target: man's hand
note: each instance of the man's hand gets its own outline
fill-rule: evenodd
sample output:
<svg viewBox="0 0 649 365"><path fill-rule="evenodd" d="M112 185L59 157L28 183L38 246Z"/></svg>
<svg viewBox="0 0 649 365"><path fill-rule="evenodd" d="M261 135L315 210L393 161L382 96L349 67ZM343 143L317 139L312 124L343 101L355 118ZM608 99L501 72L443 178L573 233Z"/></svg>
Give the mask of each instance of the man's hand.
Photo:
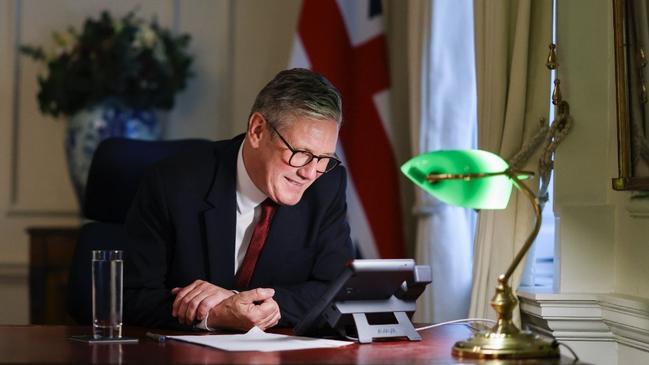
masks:
<svg viewBox="0 0 649 365"><path fill-rule="evenodd" d="M194 323L194 320L203 320L211 308L217 305L230 296L235 294L231 291L202 280L197 280L187 286L182 288L177 287L172 289L172 294L176 295L172 308L172 315L177 318L180 323L190 325Z"/></svg>
<svg viewBox="0 0 649 365"><path fill-rule="evenodd" d="M258 288L253 290L242 292L232 296L224 300L218 305L211 309L208 319L208 326L212 328L226 328L246 331L255 326L263 330L276 325L281 317L279 306L272 298L274 294L274 289Z"/></svg>

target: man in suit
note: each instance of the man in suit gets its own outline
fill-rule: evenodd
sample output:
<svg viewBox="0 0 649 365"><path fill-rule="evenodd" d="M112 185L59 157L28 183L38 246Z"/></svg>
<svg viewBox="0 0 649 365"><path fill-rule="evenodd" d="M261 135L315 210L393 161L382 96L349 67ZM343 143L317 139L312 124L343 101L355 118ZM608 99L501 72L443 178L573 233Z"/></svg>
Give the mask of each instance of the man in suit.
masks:
<svg viewBox="0 0 649 365"><path fill-rule="evenodd" d="M340 95L330 82L320 75L305 69L294 69L281 72L260 91L251 110L246 133L229 140L214 142L212 146L170 158L154 165L145 176L127 217L126 226L131 248L125 252L125 281L124 302L126 323L154 327L189 328L195 325L205 329L220 328L246 330L255 325L263 329L277 325L294 326L322 294L353 256L346 214L346 173L335 154L338 133L342 118Z"/></svg>

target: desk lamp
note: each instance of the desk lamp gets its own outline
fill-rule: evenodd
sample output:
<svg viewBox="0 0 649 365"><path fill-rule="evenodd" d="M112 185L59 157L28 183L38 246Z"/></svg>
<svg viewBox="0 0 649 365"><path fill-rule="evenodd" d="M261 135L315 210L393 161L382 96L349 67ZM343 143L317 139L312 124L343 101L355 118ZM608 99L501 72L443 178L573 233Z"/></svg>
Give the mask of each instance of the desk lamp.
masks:
<svg viewBox="0 0 649 365"><path fill-rule="evenodd" d="M530 177L534 173L523 171L515 171L498 155L483 150L441 150L427 153L417 156L405 163L401 168L402 172L417 185L439 200L451 205L477 209L504 209L508 204L513 184L527 196L535 212L536 222L533 230L505 273L499 276L495 295L490 303L498 315L497 323L490 330L476 334L467 340L458 342L454 345L452 352L454 356L462 358L546 358L559 356L558 347L551 345L530 332L521 330L512 322L512 313L518 302L509 283L509 279L538 234L541 222L541 212L538 200L535 195L521 180Z"/></svg>

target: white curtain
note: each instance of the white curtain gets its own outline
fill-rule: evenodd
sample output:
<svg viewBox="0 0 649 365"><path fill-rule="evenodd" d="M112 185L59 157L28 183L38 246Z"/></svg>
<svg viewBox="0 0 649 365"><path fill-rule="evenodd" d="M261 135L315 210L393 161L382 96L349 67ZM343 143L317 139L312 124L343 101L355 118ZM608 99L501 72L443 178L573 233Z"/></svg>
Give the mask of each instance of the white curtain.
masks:
<svg viewBox="0 0 649 365"><path fill-rule="evenodd" d="M507 159L513 156L523 145L526 139L535 133L539 126L539 119L548 116L549 96L549 73L544 65L550 41L551 11L551 0L474 0L476 66L478 111L478 148L494 152ZM496 317L490 306L490 302L495 290L498 275L505 271L532 228L533 214L529 203L522 194L514 193L507 209L503 211L483 211L479 214L474 254L473 283L469 315L473 317ZM513 275L512 288L518 286L523 265L521 264ZM536 170L536 158L531 158L525 168L529 170ZM531 186L535 191L537 180L530 180Z"/></svg>
<svg viewBox="0 0 649 365"><path fill-rule="evenodd" d="M416 155L433 150L446 149L466 149L473 148L475 137L476 113L475 72L472 19L472 0L440 1L425 0L408 2L409 45L409 75L412 155ZM437 322L466 317L468 311L471 287L471 270L473 238L473 211L446 205L425 194L422 190L417 188L414 211L417 218L416 259L418 263L431 265L433 281L419 301L415 320L425 322Z"/></svg>

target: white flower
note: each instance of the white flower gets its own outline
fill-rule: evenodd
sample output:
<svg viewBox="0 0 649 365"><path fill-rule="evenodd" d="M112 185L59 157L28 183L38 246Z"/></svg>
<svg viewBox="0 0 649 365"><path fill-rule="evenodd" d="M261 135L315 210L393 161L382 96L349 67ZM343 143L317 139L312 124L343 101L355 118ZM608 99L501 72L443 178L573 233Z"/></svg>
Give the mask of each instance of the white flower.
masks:
<svg viewBox="0 0 649 365"><path fill-rule="evenodd" d="M49 58L55 58L65 54L71 53L77 43L77 36L73 29L69 29L68 31L62 32L53 32L52 35L56 45L57 46L52 54L47 57Z"/></svg>
<svg viewBox="0 0 649 365"><path fill-rule="evenodd" d="M156 44L158 40L157 36L154 30L150 26L146 25L141 25L138 30L135 36L133 43L133 47L137 49L152 49Z"/></svg>

